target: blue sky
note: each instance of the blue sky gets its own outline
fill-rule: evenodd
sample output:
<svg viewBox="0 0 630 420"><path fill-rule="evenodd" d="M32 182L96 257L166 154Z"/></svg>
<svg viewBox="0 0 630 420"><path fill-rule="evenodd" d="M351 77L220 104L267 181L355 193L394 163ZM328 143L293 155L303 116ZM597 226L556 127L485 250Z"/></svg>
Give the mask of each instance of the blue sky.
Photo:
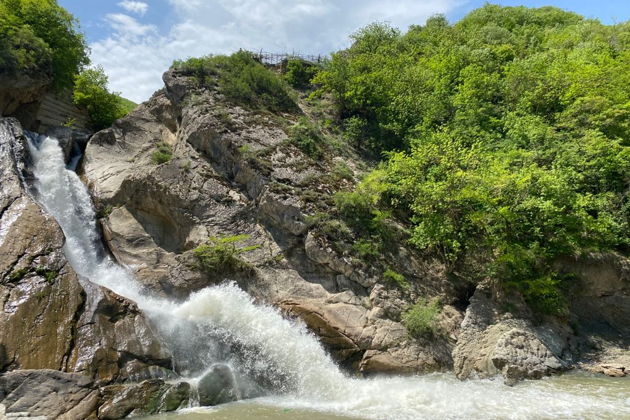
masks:
<svg viewBox="0 0 630 420"><path fill-rule="evenodd" d="M137 102L143 101L162 86L161 76L173 60L212 53L227 53L243 48L254 50L262 49L275 52L293 51L305 53L325 54L348 45L348 34L373 21L386 21L404 30L411 24L421 24L432 15L443 12L452 23L483 4L484 0L58 0L59 3L79 19L91 49L91 57L94 64L103 66L110 79L110 88ZM573 0L498 0L491 3L535 7L551 5L576 12L586 17L598 19L607 24L630 20L630 0L605 0L599 1Z"/></svg>

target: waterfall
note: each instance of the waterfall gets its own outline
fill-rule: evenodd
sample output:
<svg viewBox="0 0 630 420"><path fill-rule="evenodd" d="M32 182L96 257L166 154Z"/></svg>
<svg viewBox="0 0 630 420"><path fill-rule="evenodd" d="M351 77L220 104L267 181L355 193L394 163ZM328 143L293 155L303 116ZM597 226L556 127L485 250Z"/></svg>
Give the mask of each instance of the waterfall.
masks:
<svg viewBox="0 0 630 420"><path fill-rule="evenodd" d="M596 382L589 388L575 387L568 377L526 382L514 387L507 387L497 380L458 381L452 375L438 374L419 376L359 379L349 377L342 373L328 356L317 340L302 324L285 319L272 307L254 303L251 297L232 283L209 287L191 295L187 301L179 303L145 294L131 273L111 260L103 248L96 225L95 213L87 189L73 170L67 168L57 139L32 134L28 142L33 162L34 184L39 202L58 221L66 236L65 253L70 263L78 274L94 283L107 288L135 302L159 330L167 345L173 352L178 372L193 384L214 364L221 363L231 366L245 396L266 395L256 399L260 404L331 412L354 417L377 419L462 418L511 419L546 418L619 418L630 415L630 382L618 382L616 387L605 386L591 378L584 378L583 383ZM250 386L249 381L264 383L263 389Z"/></svg>

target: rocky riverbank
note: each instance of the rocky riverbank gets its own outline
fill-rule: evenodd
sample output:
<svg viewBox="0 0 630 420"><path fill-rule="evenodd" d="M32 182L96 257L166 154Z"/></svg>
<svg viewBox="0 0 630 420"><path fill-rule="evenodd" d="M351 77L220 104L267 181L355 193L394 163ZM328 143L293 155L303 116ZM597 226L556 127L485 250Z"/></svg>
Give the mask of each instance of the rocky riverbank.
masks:
<svg viewBox="0 0 630 420"><path fill-rule="evenodd" d="M402 241L374 262L345 253L322 230L336 227L312 222L337 190L350 190L370 162L351 149L314 160L288 138L287 129L303 118L315 119L310 105L299 99L301 110L294 113L257 112L231 104L215 90L198 87L191 78L172 69L164 75L165 87L128 116L90 138L79 172L93 194L106 246L118 262L129 267L148 293L180 301L202 288L231 279L258 300L280 308L286 316L300 318L342 366L351 372L403 374L453 370L460 379L503 375L508 384L582 367L616 377L627 375L630 337L630 262L613 253L557 262L563 270L577 274L569 312L565 317L543 317L532 312L516 292L505 290L489 278L477 284L452 274L440 261L422 255ZM8 412L27 412L52 418L113 418L174 410L190 402L190 384L178 381L169 349L164 347L155 329L133 302L79 277L63 253L65 237L58 224L33 198L31 165L25 137L17 120L4 118L0 123L0 339L0 400ZM434 334L411 336L403 321L403 313L421 297L441 301ZM237 238L234 264L209 270L202 265L198 247L213 244L212 239ZM201 403L214 404L235 399L228 377L218 374L207 379L208 391ZM404 282L393 282L387 271L402 274ZM333 175L342 162L347 170L343 177ZM168 160L154 158L159 150L168 150Z"/></svg>

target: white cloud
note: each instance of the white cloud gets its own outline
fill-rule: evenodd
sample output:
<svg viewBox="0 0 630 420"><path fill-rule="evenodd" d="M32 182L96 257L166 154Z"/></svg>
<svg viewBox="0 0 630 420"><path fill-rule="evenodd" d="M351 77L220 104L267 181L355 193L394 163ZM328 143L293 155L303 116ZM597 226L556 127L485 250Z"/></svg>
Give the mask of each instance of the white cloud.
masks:
<svg viewBox="0 0 630 420"><path fill-rule="evenodd" d="M156 33L156 27L152 25L146 25L142 24L132 17L124 14L106 14L105 20L114 32L113 36L126 38L129 37L134 38L141 37Z"/></svg>
<svg viewBox="0 0 630 420"><path fill-rule="evenodd" d="M129 0L124 0L120 2L117 5L130 12L138 14L142 16L148 11L149 5L145 2Z"/></svg>
<svg viewBox="0 0 630 420"><path fill-rule="evenodd" d="M104 67L109 76L112 89L135 101L144 101L156 90L162 87L161 74L170 67L172 60L215 53L229 53L240 48L278 52L299 52L307 54L324 54L348 46L348 34L374 21L386 21L404 30L411 24L422 24L429 17L437 13L447 13L467 0L291 0L168 0L174 14L174 23L166 30L159 33L155 26L142 24L130 16L119 14L106 15L106 19L113 32L107 39L91 44L93 62Z"/></svg>

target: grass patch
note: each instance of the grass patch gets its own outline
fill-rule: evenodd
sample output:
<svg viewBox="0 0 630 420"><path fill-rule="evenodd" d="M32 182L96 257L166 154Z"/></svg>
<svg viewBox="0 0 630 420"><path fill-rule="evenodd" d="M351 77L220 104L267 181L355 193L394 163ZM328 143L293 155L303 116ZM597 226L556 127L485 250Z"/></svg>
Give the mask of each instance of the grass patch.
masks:
<svg viewBox="0 0 630 420"><path fill-rule="evenodd" d="M324 136L320 130L306 117L301 117L298 122L289 129L289 138L291 143L293 144L304 153L315 160L321 159L324 155L323 146L325 142Z"/></svg>
<svg viewBox="0 0 630 420"><path fill-rule="evenodd" d="M434 336L440 333L440 329L437 323L437 318L441 311L441 306L438 300L431 301L425 298L421 298L406 311L402 314L402 321L409 333L413 337Z"/></svg>
<svg viewBox="0 0 630 420"><path fill-rule="evenodd" d="M354 177L353 171L350 168L344 161L340 161L335 164L332 170L332 175L334 180L339 181L344 180L353 181Z"/></svg>
<svg viewBox="0 0 630 420"><path fill-rule="evenodd" d="M159 165L167 162L171 160L172 156L172 148L168 143L160 142L156 144L157 149L152 155L152 162Z"/></svg>
<svg viewBox="0 0 630 420"><path fill-rule="evenodd" d="M242 259L240 255L262 247L258 244L246 246L239 246L238 243L249 239L250 235L244 234L240 235L210 238L207 243L198 247L193 251L198 260L200 268L211 274L222 273L226 274L240 272L246 272L251 270L251 265Z"/></svg>
<svg viewBox="0 0 630 420"><path fill-rule="evenodd" d="M397 286L403 289L409 289L409 284L406 279L405 276L392 270L392 269L387 268L383 274L383 278L386 283L392 284Z"/></svg>

